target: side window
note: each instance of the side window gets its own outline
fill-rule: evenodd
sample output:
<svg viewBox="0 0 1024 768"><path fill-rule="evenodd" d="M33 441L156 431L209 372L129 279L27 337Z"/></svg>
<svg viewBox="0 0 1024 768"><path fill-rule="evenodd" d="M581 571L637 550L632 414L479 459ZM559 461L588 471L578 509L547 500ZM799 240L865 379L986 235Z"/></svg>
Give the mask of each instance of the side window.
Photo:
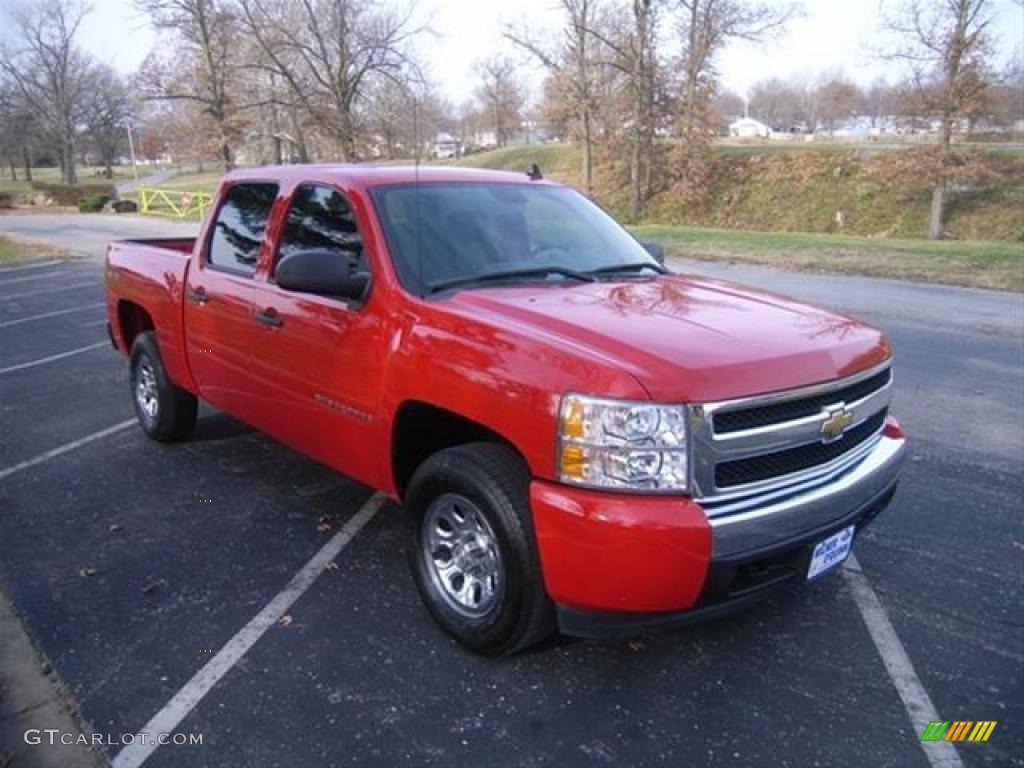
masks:
<svg viewBox="0 0 1024 768"><path fill-rule="evenodd" d="M316 249L336 251L339 259L347 259L354 269L361 271L368 269L361 237L356 226L354 215L345 198L334 189L322 186L307 185L298 188L295 192L280 239L277 258L278 262L295 251Z"/></svg>
<svg viewBox="0 0 1024 768"><path fill-rule="evenodd" d="M277 185L265 183L241 183L231 186L218 212L208 251L208 262L214 266L250 275L255 272L258 256L272 206L277 194Z"/></svg>

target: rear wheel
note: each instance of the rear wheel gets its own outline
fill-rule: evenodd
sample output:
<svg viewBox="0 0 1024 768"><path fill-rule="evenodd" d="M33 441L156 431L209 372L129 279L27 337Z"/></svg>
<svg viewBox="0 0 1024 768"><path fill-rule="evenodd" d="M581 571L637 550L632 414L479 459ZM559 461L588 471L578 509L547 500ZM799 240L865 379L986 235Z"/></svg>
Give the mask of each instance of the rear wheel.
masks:
<svg viewBox="0 0 1024 768"><path fill-rule="evenodd" d="M171 384L164 369L154 335L151 331L138 334L132 344L130 356L130 382L136 414L141 427L150 437L163 442L172 442L184 439L192 432L196 419L198 403L196 396Z"/></svg>
<svg viewBox="0 0 1024 768"><path fill-rule="evenodd" d="M410 564L418 590L432 616L450 634L475 652L492 655L514 652L544 639L554 628L553 606L545 594L528 505L529 473L513 450L497 444L477 443L444 450L427 459L412 477L405 500Z"/></svg>

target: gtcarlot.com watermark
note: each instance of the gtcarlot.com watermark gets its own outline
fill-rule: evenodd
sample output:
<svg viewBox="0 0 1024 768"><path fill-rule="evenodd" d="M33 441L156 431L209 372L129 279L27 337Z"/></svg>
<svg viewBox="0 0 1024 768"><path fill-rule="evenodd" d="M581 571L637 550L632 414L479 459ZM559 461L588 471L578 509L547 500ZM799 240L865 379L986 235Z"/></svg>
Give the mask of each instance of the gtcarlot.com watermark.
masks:
<svg viewBox="0 0 1024 768"><path fill-rule="evenodd" d="M151 733L147 732L127 733L116 736L108 734L88 734L64 732L57 729L27 729L23 736L25 743L31 745L73 745L96 746L128 746L133 744L179 745L203 745L203 734L168 733Z"/></svg>

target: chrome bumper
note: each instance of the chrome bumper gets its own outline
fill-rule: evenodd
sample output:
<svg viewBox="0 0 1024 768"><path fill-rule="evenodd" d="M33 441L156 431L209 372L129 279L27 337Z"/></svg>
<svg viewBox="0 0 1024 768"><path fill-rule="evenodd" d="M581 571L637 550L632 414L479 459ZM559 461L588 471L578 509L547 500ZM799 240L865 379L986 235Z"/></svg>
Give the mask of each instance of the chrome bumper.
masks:
<svg viewBox="0 0 1024 768"><path fill-rule="evenodd" d="M780 499L776 494L762 506L745 506L733 512L720 506L708 514L713 532L713 558L729 557L751 550L761 549L828 525L872 504L887 493L896 484L905 456L905 440L883 435L862 459L826 483L805 491L798 489Z"/></svg>

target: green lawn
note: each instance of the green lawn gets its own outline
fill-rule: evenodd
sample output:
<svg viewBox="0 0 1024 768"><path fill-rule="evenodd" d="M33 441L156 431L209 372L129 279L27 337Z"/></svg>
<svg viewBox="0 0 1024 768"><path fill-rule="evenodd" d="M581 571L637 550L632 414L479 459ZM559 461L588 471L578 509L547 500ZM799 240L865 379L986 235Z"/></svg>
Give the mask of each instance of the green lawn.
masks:
<svg viewBox="0 0 1024 768"><path fill-rule="evenodd" d="M30 259L33 257L49 254L53 254L53 249L43 245L15 241L0 235L0 264L7 264Z"/></svg>
<svg viewBox="0 0 1024 768"><path fill-rule="evenodd" d="M754 263L804 271L856 274L1024 292L1024 243L979 241L940 241L870 238L822 234L763 232L654 225L642 225L631 229L639 238L658 241L664 245L668 254L693 259Z"/></svg>
<svg viewBox="0 0 1024 768"><path fill-rule="evenodd" d="M10 168L0 168L0 191L27 193L31 191L30 183L24 180L23 169L18 169L18 181L13 181L10 174ZM108 180L101 175L104 169L99 167L79 166L77 170L80 184L101 184ZM60 183L60 168L35 168L33 172L33 180L51 183ZM114 166L114 180L131 179L133 175L131 167L127 166ZM140 167L140 176L150 172L149 167Z"/></svg>

